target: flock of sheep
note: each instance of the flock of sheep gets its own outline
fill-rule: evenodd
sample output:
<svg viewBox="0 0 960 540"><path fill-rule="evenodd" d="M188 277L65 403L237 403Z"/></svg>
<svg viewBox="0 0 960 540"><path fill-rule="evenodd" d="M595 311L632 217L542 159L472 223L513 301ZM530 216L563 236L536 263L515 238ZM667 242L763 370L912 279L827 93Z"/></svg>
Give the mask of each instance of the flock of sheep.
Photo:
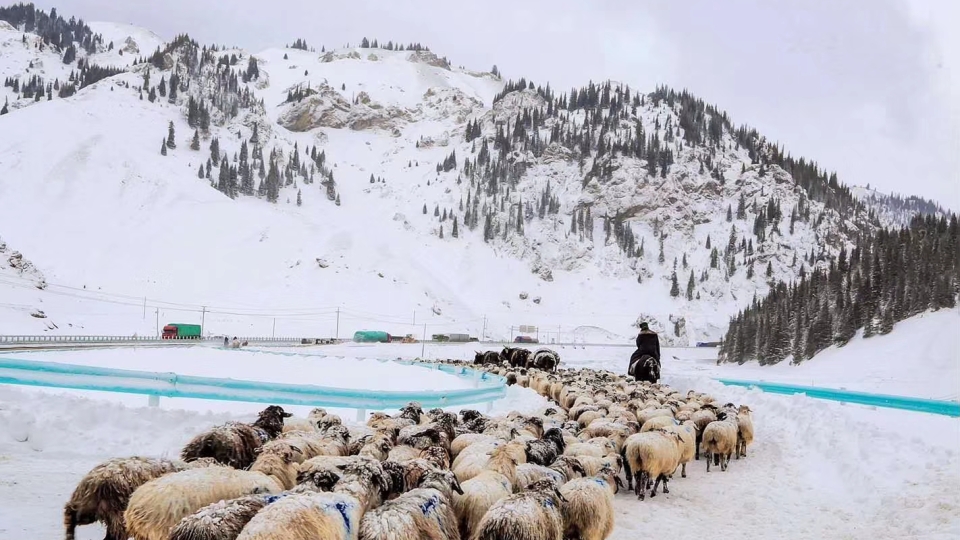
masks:
<svg viewBox="0 0 960 540"><path fill-rule="evenodd" d="M184 446L179 460L138 457L112 459L94 468L80 482L64 509L66 540L72 540L77 526L101 521L107 526L106 540L378 540L518 540L605 539L614 527L613 497L621 486L620 471L641 501L647 494L668 493L668 483L678 470L686 478L686 464L704 452L708 472L712 463L725 471L732 455L743 457L754 436L749 407L718 406L712 397L692 391L682 394L665 385L639 382L606 371L517 369L507 363L482 367L551 399L556 404L529 416L514 412L502 417L490 417L471 409L452 414L437 408L426 412L416 403L410 403L394 416L374 412L365 425L344 425L339 417L316 408L305 418L295 418L278 406L268 406L252 424L231 422L199 434Z"/></svg>

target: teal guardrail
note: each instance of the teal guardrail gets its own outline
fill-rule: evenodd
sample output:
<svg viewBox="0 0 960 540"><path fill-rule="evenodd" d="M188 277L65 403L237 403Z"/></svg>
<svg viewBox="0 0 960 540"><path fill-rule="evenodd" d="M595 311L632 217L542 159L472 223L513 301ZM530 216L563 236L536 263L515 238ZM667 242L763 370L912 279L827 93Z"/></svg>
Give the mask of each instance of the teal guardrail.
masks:
<svg viewBox="0 0 960 540"><path fill-rule="evenodd" d="M0 384L10 384L112 392L175 398L190 398L297 405L365 409L394 409L402 407L411 401L418 401L425 408L484 403L489 403L505 396L506 386L502 377L479 371L436 364L436 369L473 380L477 388L442 391L389 391L335 388L312 385L269 383L245 380L202 377L165 373L137 371L0 357Z"/></svg>
<svg viewBox="0 0 960 540"><path fill-rule="evenodd" d="M790 395L797 394L803 394L812 398L889 408L915 411L955 417L960 417L960 403L951 401L942 401L908 397L860 392L835 389L753 381L726 379L715 379L721 383L726 385L757 388L765 392Z"/></svg>

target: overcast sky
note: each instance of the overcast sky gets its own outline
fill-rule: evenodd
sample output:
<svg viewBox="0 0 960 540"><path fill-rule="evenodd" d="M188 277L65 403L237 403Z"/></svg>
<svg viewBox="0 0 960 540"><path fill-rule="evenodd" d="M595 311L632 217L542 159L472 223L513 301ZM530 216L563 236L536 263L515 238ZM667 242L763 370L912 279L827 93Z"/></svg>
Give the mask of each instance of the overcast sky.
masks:
<svg viewBox="0 0 960 540"><path fill-rule="evenodd" d="M563 91L591 80L615 79L647 91L660 84L686 89L727 111L736 123L748 123L792 153L805 156L838 173L843 183L870 185L883 191L925 196L960 211L960 34L960 0L694 0L674 1L598 0L374 1L319 2L306 0L168 0L159 3L140 0L39 0L36 4L91 21L126 22L149 28L167 39L183 31L202 42L235 45L254 51L304 38L316 48L355 44L364 36L384 41L421 42L456 65L485 70L496 64L507 78L525 77Z"/></svg>

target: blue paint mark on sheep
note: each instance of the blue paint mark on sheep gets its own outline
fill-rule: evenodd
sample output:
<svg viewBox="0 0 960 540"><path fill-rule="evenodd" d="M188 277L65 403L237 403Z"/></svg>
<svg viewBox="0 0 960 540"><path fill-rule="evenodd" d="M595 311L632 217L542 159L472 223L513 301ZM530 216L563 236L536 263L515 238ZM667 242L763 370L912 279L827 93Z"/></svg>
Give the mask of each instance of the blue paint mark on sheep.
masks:
<svg viewBox="0 0 960 540"><path fill-rule="evenodd" d="M420 507L423 515L427 515L435 510L439 503L439 499L437 496L433 496L423 503Z"/></svg>
<svg viewBox="0 0 960 540"><path fill-rule="evenodd" d="M553 508L554 504L552 500L548 498L544 498L546 499L543 499L543 507L548 508Z"/></svg>
<svg viewBox="0 0 960 540"><path fill-rule="evenodd" d="M608 485L606 481L604 480L599 478L595 478L594 481L598 484L604 487L605 487Z"/></svg>
<svg viewBox="0 0 960 540"><path fill-rule="evenodd" d="M348 534L351 530L351 523L350 518L347 511L352 505L346 502L340 501L342 502L337 502L334 506L340 513L344 522L344 527Z"/></svg>

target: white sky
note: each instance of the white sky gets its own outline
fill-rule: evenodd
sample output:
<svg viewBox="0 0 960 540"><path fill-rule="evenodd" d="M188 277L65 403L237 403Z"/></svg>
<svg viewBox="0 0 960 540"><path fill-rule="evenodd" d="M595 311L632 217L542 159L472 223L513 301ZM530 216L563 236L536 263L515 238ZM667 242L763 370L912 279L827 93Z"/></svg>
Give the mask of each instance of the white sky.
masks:
<svg viewBox="0 0 960 540"><path fill-rule="evenodd" d="M596 80L614 79L649 92L659 83L684 88L727 111L736 123L748 123L792 153L815 160L849 184L868 184L883 191L925 196L960 211L960 0L686 0L682 2L659 0L525 0L392 1L352 0L347 2L218 0L58 0L39 0L36 4L91 21L127 22L148 28L167 38L185 31L202 43L237 45L252 51L282 45L302 36L316 48L356 44L365 36L383 41L419 41L455 64L485 70L496 64L507 78L525 77L562 91Z"/></svg>

